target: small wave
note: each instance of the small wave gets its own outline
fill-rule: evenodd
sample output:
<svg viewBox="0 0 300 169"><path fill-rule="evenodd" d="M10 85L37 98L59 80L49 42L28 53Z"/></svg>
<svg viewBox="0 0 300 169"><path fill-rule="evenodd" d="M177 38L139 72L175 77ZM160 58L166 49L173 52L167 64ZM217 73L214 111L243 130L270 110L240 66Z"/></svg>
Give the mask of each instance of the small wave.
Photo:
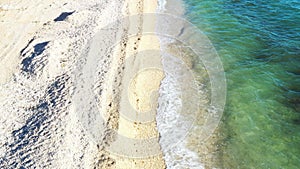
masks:
<svg viewBox="0 0 300 169"><path fill-rule="evenodd" d="M166 10L166 6L167 2L166 0L159 0L158 3L158 11L160 12L164 12Z"/></svg>
<svg viewBox="0 0 300 169"><path fill-rule="evenodd" d="M182 97L182 90L181 90L183 81L181 76L186 76L181 70L183 62L179 59L170 55L165 53L162 60L163 66L165 73L165 78L162 80L159 92L160 96L158 100L159 105L157 113L157 124L158 130L160 134L160 140L159 142L163 153L167 168L188 168L195 169L204 168L202 164L199 163L199 158L197 154L186 147L187 141L186 135L189 131L190 127L193 122L191 118L187 117L180 113L184 107Z"/></svg>

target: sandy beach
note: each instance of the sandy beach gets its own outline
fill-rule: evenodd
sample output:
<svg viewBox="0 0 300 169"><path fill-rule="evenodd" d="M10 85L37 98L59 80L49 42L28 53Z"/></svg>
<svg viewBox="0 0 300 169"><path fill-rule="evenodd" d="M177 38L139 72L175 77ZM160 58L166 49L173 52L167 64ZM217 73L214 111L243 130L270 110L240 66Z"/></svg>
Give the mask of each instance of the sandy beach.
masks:
<svg viewBox="0 0 300 169"><path fill-rule="evenodd" d="M144 93L145 89L158 92L159 85L164 76L163 71L158 69L147 71L140 73L134 71L142 68L150 62L161 67L160 57L140 60L140 51L153 50L160 50L159 39L154 35L142 35L143 26L154 31L156 23L144 23L142 19L136 22L131 20L128 25L115 28L108 34L101 34L101 29L121 17L145 13L154 13L157 8L157 2L153 1L134 0L117 2L77 1L26 1L17 2L1 1L0 6L1 42L0 69L1 73L0 82L1 86L0 95L0 110L2 114L0 118L0 168L110 168L166 168L158 142L158 133L155 120L147 123L138 123L121 115L128 111L132 105L136 110L143 111L149 110L149 102L157 102L158 93L153 97L145 97ZM122 152L122 147L128 147L119 136L135 139L157 138L154 143L158 153L149 157L141 158L126 156L126 152ZM98 118L99 125L95 125L90 122L91 118L96 122L99 112L105 112L102 118ZM136 58L131 67L127 67L124 61L132 58ZM139 32L133 37L127 37L128 32L135 31L137 25ZM112 45L117 45L109 57L106 52ZM113 146L115 148L119 146L121 152L115 153L109 149ZM139 73L134 78L130 75L134 73ZM86 128L93 125L97 127L88 129L91 133ZM145 79L152 83L144 83ZM128 105L128 92L130 104ZM122 90L127 87L128 91Z"/></svg>
<svg viewBox="0 0 300 169"><path fill-rule="evenodd" d="M51 0L10 2L5 0L0 2L0 23L2 40L0 46L0 168L62 168L145 169L180 168L201 169L205 167L212 168L210 155L215 151L216 136L212 137L208 144L198 144L202 136L208 136L212 133L200 135L204 119L199 104L208 104L205 92L199 93L203 78L209 76L204 73L198 82L193 75L194 67L203 67L195 55L184 51L185 41L196 49L200 46L207 46L207 39L196 31L190 24L181 18L185 11L181 1L169 3L165 1L135 0L113 1L66 1L56 2ZM199 50L214 59L216 53L210 54L210 47Z"/></svg>
<svg viewBox="0 0 300 169"><path fill-rule="evenodd" d="M144 23L143 18L140 20L135 20L137 17L129 18L128 28L122 33L133 32L135 36L129 37L125 37L122 42L115 47L114 58L112 62L111 78L108 82L107 86L114 84L109 92L109 90L104 95L112 95L113 99L108 98L104 103L112 103L114 108L108 107L107 111L112 113L108 116L117 117L111 124L117 134L110 146L112 149L113 154L108 155L110 158L115 160L115 168L157 168L157 169L166 167L161 153L155 155L150 157L141 157L139 154L135 155L131 152L146 151L136 146L122 138L143 139L149 139L156 136L156 145L152 148L160 151L158 140L158 133L155 120L148 123L141 123L125 116L128 112L135 113L142 112L149 108L151 102L150 97L144 95L143 93L149 91L158 91L160 83L164 76L162 69L160 71L154 72L150 70L140 73L136 70L141 70L150 62L154 62L153 65L161 65L162 68L160 57L142 57L140 53L143 51L152 50L160 50L159 39L154 35L143 35L143 31L146 27L154 32L156 23L154 19L152 23ZM128 7L124 14L126 16L132 16L144 13L154 13L157 8L157 2L153 1L145 1L135 0L128 3ZM118 79L119 80L114 81L116 74ZM157 97L152 101L157 103ZM128 155L128 148L130 149L130 153ZM133 77L134 73L137 75ZM133 95L129 96L131 92Z"/></svg>
<svg viewBox="0 0 300 169"><path fill-rule="evenodd" d="M185 169L248 168L299 168L300 156L299 143L300 139L299 92L300 63L299 56L300 37L298 25L300 4L295 1L251 1L149 0L121 0L117 1L41 0L0 0L0 169L29 169L33 168L60 169L72 168L95 169Z"/></svg>

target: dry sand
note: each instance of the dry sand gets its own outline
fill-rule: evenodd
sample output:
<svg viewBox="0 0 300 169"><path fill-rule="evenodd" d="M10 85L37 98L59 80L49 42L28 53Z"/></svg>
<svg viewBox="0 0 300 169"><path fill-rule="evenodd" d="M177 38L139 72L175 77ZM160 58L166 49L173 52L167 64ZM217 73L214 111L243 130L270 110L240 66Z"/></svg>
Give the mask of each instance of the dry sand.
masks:
<svg viewBox="0 0 300 169"><path fill-rule="evenodd" d="M122 117L120 113L127 110L129 105L122 105L126 100L125 86L118 85L131 80L128 76L136 69L141 68L148 62L160 66L160 59L138 60L139 52L149 49L159 50L159 39L154 35L138 36L134 38L127 38L125 33L137 26L133 24L127 27L114 30L108 35L104 35L98 39L101 49L95 51L99 46L93 47L91 41L97 32L109 23L125 15L131 15L149 12L155 12L157 5L156 1L130 0L117 2L113 1L75 1L66 0L57 2L53 0L41 1L23 0L13 2L6 0L1 0L0 5L0 25L1 29L0 60L0 113L0 168L120 168L124 169L139 168L166 168L158 143L158 134L155 121L143 124L134 122ZM129 100L136 109L148 110L150 99L155 103L158 96L144 98L144 90L157 91L164 73L159 69L138 74L128 89L133 94ZM106 149L115 144L121 147L127 147L126 143L118 142L118 138L109 131L113 129L120 135L130 138L156 138L155 147L159 153L149 158L135 158L111 153ZM91 126L90 118L96 116L98 111L105 111L105 118L99 121L99 127L94 131L100 140L92 140L86 129L84 122ZM119 46L122 52L115 52L113 57L108 57L102 52L116 42L119 35L127 45ZM133 56L137 57L136 62L132 65L134 69L123 67L122 60ZM146 24L141 21L138 25L141 29L146 26L155 28L155 21ZM99 93L99 107L93 105L94 93ZM143 82L151 79L151 85ZM82 112L85 118L81 119L79 112ZM108 44L102 43L106 39ZM135 100L141 100L136 104ZM117 71L121 72L115 76ZM96 77L95 73L100 73Z"/></svg>
<svg viewBox="0 0 300 169"><path fill-rule="evenodd" d="M156 23L154 19L152 23L146 23L141 20L137 21L131 18L130 17L129 22L128 32L138 29L136 36L127 38L125 42L125 46L120 45L115 48L119 49L115 54L114 67L120 67L123 65L118 61L122 60L125 67L118 75L122 77L120 84L117 88L120 89L119 96L116 100L111 100L118 105L118 118L116 126L117 137L111 145L115 149L119 148L118 153L112 154L109 156L115 160L115 167L120 169L127 168L137 169L144 168L165 168L165 164L160 149L158 141L158 133L155 120L155 114L153 117L153 121L142 123L129 118L123 115L130 113L137 113L137 116L144 116L140 113L146 112L153 108L156 110L157 104L157 99L160 82L164 76L162 69L160 56L154 57L143 57L141 53L142 51L153 50L160 51L159 39L154 35L142 35L142 30L146 27L154 32ZM124 14L130 16L145 13L154 13L157 8L157 2L151 1L130 0L128 9ZM156 138L156 142L154 144L146 144L160 153L150 154L152 157L134 156L134 154L128 155L128 147L132 151L145 151L140 154L147 154L147 148L129 145L122 139L122 137L136 139L146 139ZM148 69L144 69L149 62L156 66L157 69L150 70ZM123 62L133 59L130 65ZM156 92L156 97L150 97L149 94L155 94L151 92ZM151 103L155 103L153 104L151 108ZM115 78L113 75L111 78ZM125 149L121 147L127 147Z"/></svg>

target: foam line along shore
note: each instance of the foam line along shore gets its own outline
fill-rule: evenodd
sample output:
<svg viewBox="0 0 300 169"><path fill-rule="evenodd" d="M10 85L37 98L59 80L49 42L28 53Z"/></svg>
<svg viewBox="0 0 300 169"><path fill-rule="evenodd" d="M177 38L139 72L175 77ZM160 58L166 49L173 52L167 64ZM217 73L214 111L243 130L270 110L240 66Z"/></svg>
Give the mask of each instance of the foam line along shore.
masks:
<svg viewBox="0 0 300 169"><path fill-rule="evenodd" d="M215 157L212 152L216 150L216 143L218 140L218 130L214 130L209 138L203 142L202 138L206 134L200 135L203 133L202 129L205 120L207 120L206 113L214 111L208 107L211 100L209 76L206 68L216 69L212 67L207 67L198 61L202 59L193 53L185 44L192 43L200 48L202 46L209 46L213 48L209 39L192 25L190 24L185 15L187 9L183 1L161 0L159 2L160 6L158 12L170 15L175 18L173 22L167 22L163 19L158 25L165 25L157 28L157 32L164 32L160 29L166 29L168 33L174 35L173 37L160 36L161 49L163 57L162 62L166 76L163 80L160 89L160 93L158 113L158 129L161 135L160 143L163 151L166 164L168 168L180 167L197 168L212 168L214 165L212 161ZM188 31L196 33L194 36L198 35L202 37L196 41L189 35ZM214 56L218 56L201 49L201 55ZM182 138L174 147L170 147L178 137ZM194 78L188 80L189 73L193 74ZM186 102L188 102L193 106L185 107ZM197 85L187 83L193 80ZM191 92L186 88L190 89L195 88L196 90ZM191 128L186 130L184 128L189 128L189 124L193 124ZM191 118L189 118L191 112L195 112ZM189 72L184 72L187 68ZM177 132L172 134L172 130ZM185 41L178 41L180 39Z"/></svg>

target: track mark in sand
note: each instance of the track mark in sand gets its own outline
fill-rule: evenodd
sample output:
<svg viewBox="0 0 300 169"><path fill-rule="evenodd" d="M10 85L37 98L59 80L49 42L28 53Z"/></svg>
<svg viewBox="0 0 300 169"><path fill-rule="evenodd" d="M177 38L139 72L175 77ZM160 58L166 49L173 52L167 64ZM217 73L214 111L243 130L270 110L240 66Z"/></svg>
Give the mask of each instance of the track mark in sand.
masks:
<svg viewBox="0 0 300 169"><path fill-rule="evenodd" d="M158 134L155 121L151 120L150 124L144 124L138 121L129 121L121 115L127 110L121 105L126 99L128 101L127 93L129 89L128 85L132 75L137 74L136 70L143 70L148 63L161 67L159 55L153 56L146 52L144 58L142 53L147 50L147 47L155 47L156 51L159 51L158 44L159 43L155 36L145 37L143 33L145 26L143 15L143 2L133 8L139 11L137 15L132 18L130 16L117 22L116 25L109 25L100 31L89 44L79 63L77 74L76 84L75 85L77 89L74 95L74 101L75 111L79 113L79 118L90 136L97 145L99 152L97 165L101 168L165 168L158 142ZM148 148L153 149L158 152L148 152ZM107 47L113 47L112 51L106 51ZM109 57L109 59L104 59L98 56ZM146 140L153 135L154 139ZM155 80L159 79L163 76L159 75ZM141 98L137 98L141 102L145 101ZM95 77L95 75L102 75L103 77ZM140 79L136 82L140 85ZM125 107L131 107L130 103ZM130 142L123 142L124 139ZM122 149L115 151L119 147ZM116 32L109 32L112 30Z"/></svg>
<svg viewBox="0 0 300 169"><path fill-rule="evenodd" d="M67 17L71 15L76 11L71 11L73 12L65 12L61 13L58 17L54 19L55 22L60 21L65 21L63 20L67 19Z"/></svg>
<svg viewBox="0 0 300 169"><path fill-rule="evenodd" d="M147 105L151 104L143 99L139 92L152 92L152 90L158 91L159 85L164 73L160 74L162 71L155 71L150 75L155 77L151 79L159 82L154 88L151 83L144 83L143 80L146 80L148 74L140 74L145 78L141 78L135 79L139 89L136 88L130 91L138 95L135 99L132 99L140 104L138 105L132 102L124 106L120 105L126 100L130 99L126 93L130 90L128 85L130 80L130 76L138 73L137 70L143 70L146 62L150 60L157 60L154 65L155 68L160 60L154 56L152 59L150 54L147 58L140 55L149 47L148 45L152 43L158 44L159 42L155 40L154 36L151 38L148 37L144 38L143 29L145 25L143 15L144 1L139 1L134 9L137 11L132 14L137 14L135 17L129 18L128 33L129 39L119 45L121 53L119 56L118 53L115 57L121 57L126 58L126 62L124 66L124 60L117 65L122 68L122 73L117 70L115 71L114 75L120 76L122 82L113 89L119 92L115 100L119 108L116 112L118 115L118 129L115 131L117 134L116 140L108 147L108 151L111 153L112 157L116 159L116 166L117 168L129 166L136 168L146 167L155 168L164 168L165 166L162 158L157 151L159 151L158 136L155 120L155 113L153 113L149 124L145 124L136 119L124 118L128 107L138 107L141 105ZM153 102L157 103L158 94L152 98L148 98ZM138 112L133 109L128 110L132 113L136 112L140 116L144 116ZM148 85L152 86L151 91L146 91ZM144 148L151 147L155 151L149 151ZM155 109L156 105L151 105ZM136 159L138 158L142 158L144 160ZM155 49L159 51L159 48ZM114 92L112 93L116 94L118 93Z"/></svg>
<svg viewBox="0 0 300 169"><path fill-rule="evenodd" d="M69 98L79 90L84 90L79 94L91 94L82 104L78 104L85 112L89 112L95 110L93 106L87 107L94 98L94 93L85 91L93 90L94 79L89 77L97 75L88 71L100 57L107 57L100 53L91 58L91 62L87 61L85 56L81 58L80 55L88 40L94 35L98 28L105 24L105 19L110 18L116 19L121 10L122 2L107 2L91 1L82 3L78 0L70 3L66 8L76 10L72 17L68 18L68 22L63 22L57 23L52 21L63 11L53 11L51 16L46 19L51 21L39 28L35 28L30 37L26 36L31 41L23 40L18 42L23 42L16 51L11 50L5 53L10 56L9 52L16 52L18 56L19 70L15 75L12 82L9 82L3 93L6 92L7 98L1 103L1 111L5 117L0 118L1 124L0 168L84 168L94 166L98 161L100 168L107 168L114 165L114 160L109 157L107 153L100 154L99 157L95 157L103 147L101 143L93 144L82 127L78 122L77 114L72 110L72 106L69 102ZM89 64L84 72L76 71L80 66L84 65L85 61L93 64ZM92 122L95 114L92 112L88 116L87 122ZM60 59L63 59L66 66L63 70L59 63ZM104 137L103 145L107 144L106 141L112 139L110 135ZM7 36L17 37L15 32L10 31ZM77 75L83 75L85 78L72 78ZM83 80L87 80L88 83L81 83L76 79ZM33 31L24 27L22 32ZM81 65L76 65L77 61L79 62L83 61ZM113 37L107 37L107 39L112 41ZM107 49L105 45L100 49ZM80 88L86 84L86 88ZM83 99L83 97L79 97L78 100ZM5 136L1 137L4 131ZM40 11L36 11L38 16ZM47 3L41 3L42 6ZM24 13L18 13L23 16ZM31 2L27 3L32 6ZM10 49L9 45L6 50ZM71 100L73 105L73 97ZM14 41L10 39L9 42Z"/></svg>
<svg viewBox="0 0 300 169"><path fill-rule="evenodd" d="M41 60L42 58L43 57L38 58L45 50L47 45L49 44L49 41L45 41L47 42L42 42L37 44L33 46L33 50L30 54L24 53L23 54L21 50L21 52L23 57L25 57L22 61L21 64L23 65L22 67L22 71L32 73L36 72L38 70L42 69L44 66L41 64L35 64L36 60ZM26 57L26 55L30 55L28 56ZM39 68L39 69L37 68L38 66ZM43 59L45 59L44 57Z"/></svg>
<svg viewBox="0 0 300 169"><path fill-rule="evenodd" d="M22 108L26 111L29 116L23 125L19 128L13 131L12 132L12 142L4 143L8 148L6 153L4 157L0 157L0 161L4 161L0 163L0 168L5 168L9 166L13 168L30 168L38 165L41 167L50 167L51 169L52 164L51 163L54 159L53 155L55 151L59 144L58 142L63 139L63 135L59 134L63 132L60 120L66 116L66 112L63 113L59 112L59 109L66 109L70 104L68 93L68 87L70 82L70 78L66 75L61 76L56 78L45 90L42 95L40 99L36 105L28 105ZM38 164L35 160L36 155L44 159L43 163ZM45 155L49 155L46 161L45 159ZM54 142L50 142L54 138L56 138Z"/></svg>
<svg viewBox="0 0 300 169"><path fill-rule="evenodd" d="M163 80L164 75L163 71L159 69L153 69L149 68L140 72L131 80L128 93L129 93L129 101L136 111L140 113L146 113L154 109L156 109L157 105L152 103L156 103L158 98L158 91L161 81L162 78ZM152 116L155 117L155 114Z"/></svg>

